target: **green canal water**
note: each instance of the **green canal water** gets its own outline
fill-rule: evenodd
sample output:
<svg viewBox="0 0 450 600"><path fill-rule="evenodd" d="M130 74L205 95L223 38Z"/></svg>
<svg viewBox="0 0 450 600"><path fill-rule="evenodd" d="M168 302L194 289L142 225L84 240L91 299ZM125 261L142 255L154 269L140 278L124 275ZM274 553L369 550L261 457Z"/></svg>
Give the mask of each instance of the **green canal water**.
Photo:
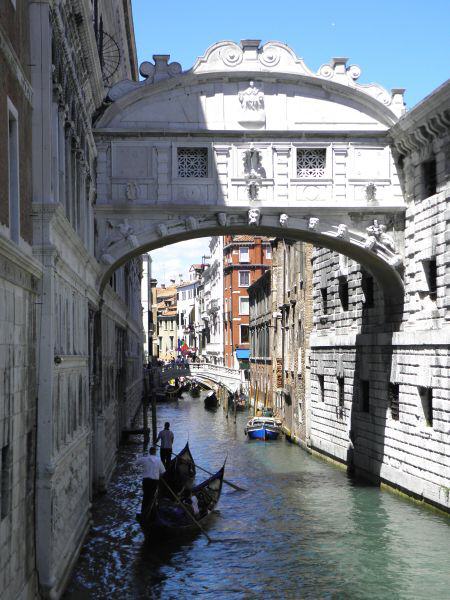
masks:
<svg viewBox="0 0 450 600"><path fill-rule="evenodd" d="M66 593L66 598L113 599L182 599L196 597L215 599L409 599L450 600L450 520L363 482L353 480L344 472L308 454L283 439L275 442L248 441L244 435L245 415L238 415L237 422L226 418L220 408L216 413L204 411L202 399L186 395L177 403L158 405L158 425L168 419L175 434L175 450L180 450L188 438L195 460L210 470L217 470L227 456L225 477L249 490L238 493L225 485L217 510L208 523L208 532L215 542L211 544L200 534L190 538L147 545L134 517L140 506L140 475L134 461L143 451L137 439L120 448L119 461L107 494L96 501L93 511L93 528L85 544Z"/></svg>

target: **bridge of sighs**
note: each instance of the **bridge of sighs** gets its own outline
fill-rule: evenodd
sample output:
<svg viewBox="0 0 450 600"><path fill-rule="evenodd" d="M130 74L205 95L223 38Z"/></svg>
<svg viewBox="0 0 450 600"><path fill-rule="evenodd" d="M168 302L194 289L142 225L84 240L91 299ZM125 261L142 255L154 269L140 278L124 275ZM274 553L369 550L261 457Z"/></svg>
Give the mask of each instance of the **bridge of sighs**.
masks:
<svg viewBox="0 0 450 600"><path fill-rule="evenodd" d="M334 58L314 73L284 44L272 41L262 46L259 40L243 40L240 44L224 41L211 46L186 72L166 55L155 55L152 62L141 63L142 82L123 81L110 89L110 104L97 121L95 132L98 149L98 171L96 213L97 255L103 267L98 286L101 291L115 269L137 254L190 238L231 233L276 236L310 242L355 259L373 273L388 298L401 300L403 293L401 273L403 257L404 199L389 145L388 131L404 111L403 90L395 89L390 93L376 84L359 84L360 68L347 64L347 58Z"/></svg>

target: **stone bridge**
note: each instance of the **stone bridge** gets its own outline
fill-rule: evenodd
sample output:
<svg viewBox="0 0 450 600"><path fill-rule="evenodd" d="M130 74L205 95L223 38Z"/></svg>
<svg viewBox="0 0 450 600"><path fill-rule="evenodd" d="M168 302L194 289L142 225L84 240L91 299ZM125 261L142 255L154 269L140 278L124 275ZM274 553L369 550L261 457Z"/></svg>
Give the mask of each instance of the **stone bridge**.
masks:
<svg viewBox="0 0 450 600"><path fill-rule="evenodd" d="M240 390L241 385L246 392L247 384L241 377L241 371L220 365L215 365L207 363L191 363L187 366L168 365L161 367L156 367L152 369L153 381L163 384L173 378L184 376L190 376L210 387L221 385L226 388L229 392L233 393Z"/></svg>
<svg viewBox="0 0 450 600"><path fill-rule="evenodd" d="M154 55L154 63L143 62L140 69L144 82L122 81L109 91L110 104L96 122L95 134L98 150L98 168L96 212L96 253L103 267L97 285L102 291L114 270L133 256L173 243L197 237L230 234L254 234L294 239L329 248L358 261L375 276L388 299L403 300L402 273L405 205L387 133L404 111L402 89L387 91L376 84L359 84L360 69L356 65L348 66L346 58L334 58L315 73L284 44L272 41L262 46L258 40L243 40L240 44L224 41L210 47L187 72L167 55Z"/></svg>

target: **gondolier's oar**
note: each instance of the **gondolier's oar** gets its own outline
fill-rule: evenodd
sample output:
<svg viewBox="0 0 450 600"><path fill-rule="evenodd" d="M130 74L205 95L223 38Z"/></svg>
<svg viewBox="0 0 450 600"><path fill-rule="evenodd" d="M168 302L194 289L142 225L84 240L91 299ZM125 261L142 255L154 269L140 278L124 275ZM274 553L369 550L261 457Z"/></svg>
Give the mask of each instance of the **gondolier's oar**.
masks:
<svg viewBox="0 0 450 600"><path fill-rule="evenodd" d="M182 508L191 520L200 530L205 536L210 544L213 541L201 525L190 512L186 506L182 503L176 494L162 477L160 480L166 487L170 493L175 499L176 501Z"/></svg>

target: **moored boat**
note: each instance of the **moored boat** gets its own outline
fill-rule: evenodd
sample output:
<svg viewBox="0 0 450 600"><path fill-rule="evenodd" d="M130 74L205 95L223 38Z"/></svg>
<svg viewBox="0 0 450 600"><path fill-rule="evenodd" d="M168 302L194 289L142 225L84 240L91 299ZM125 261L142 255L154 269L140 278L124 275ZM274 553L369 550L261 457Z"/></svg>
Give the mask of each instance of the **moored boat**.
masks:
<svg viewBox="0 0 450 600"><path fill-rule="evenodd" d="M197 381L192 381L191 385L190 394L193 397L198 397L200 396L201 388Z"/></svg>
<svg viewBox="0 0 450 600"><path fill-rule="evenodd" d="M246 435L251 439L273 440L277 439L282 431L282 423L280 420L273 417L252 417L247 423L245 430Z"/></svg>
<svg viewBox="0 0 450 600"><path fill-rule="evenodd" d="M219 403L218 397L214 391L212 391L205 397L204 401L204 405L206 409L213 409L218 407Z"/></svg>

